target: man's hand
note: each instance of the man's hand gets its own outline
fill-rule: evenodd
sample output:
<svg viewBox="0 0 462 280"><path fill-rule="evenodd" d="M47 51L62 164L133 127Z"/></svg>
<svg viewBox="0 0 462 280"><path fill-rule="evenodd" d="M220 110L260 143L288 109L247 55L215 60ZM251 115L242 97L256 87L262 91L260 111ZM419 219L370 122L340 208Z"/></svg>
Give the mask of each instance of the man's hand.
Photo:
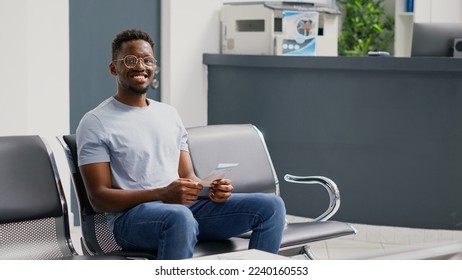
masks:
<svg viewBox="0 0 462 280"><path fill-rule="evenodd" d="M190 179L181 178L174 181L164 188L163 189L163 197L162 201L166 203L177 204L190 204L194 203L197 199L199 194L203 188L203 186L197 182Z"/></svg>
<svg viewBox="0 0 462 280"><path fill-rule="evenodd" d="M218 203L222 203L224 202L230 197L233 190L233 186L231 185L231 181L228 179L220 179L213 181L211 185L211 190L209 194L209 198L213 201Z"/></svg>

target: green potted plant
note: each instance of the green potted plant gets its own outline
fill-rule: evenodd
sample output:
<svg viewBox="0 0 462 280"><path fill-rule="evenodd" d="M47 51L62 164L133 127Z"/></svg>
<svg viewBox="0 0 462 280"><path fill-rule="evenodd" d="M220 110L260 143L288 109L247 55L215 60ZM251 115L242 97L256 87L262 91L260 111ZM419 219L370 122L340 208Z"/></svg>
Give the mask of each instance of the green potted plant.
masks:
<svg viewBox="0 0 462 280"><path fill-rule="evenodd" d="M342 28L339 36L338 45L339 55L356 56L367 56L369 51L389 51L394 39L394 17L386 15L384 4L384 0L336 0L342 13Z"/></svg>

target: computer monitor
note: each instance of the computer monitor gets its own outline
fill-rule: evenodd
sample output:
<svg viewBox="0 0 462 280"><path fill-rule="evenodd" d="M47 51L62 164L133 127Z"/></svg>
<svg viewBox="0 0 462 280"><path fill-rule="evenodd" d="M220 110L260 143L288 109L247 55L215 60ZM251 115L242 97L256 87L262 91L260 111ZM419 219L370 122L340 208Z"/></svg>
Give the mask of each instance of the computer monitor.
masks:
<svg viewBox="0 0 462 280"><path fill-rule="evenodd" d="M454 51L454 40L459 38L462 42L462 23L413 23L413 31L411 53L411 57L453 57Z"/></svg>

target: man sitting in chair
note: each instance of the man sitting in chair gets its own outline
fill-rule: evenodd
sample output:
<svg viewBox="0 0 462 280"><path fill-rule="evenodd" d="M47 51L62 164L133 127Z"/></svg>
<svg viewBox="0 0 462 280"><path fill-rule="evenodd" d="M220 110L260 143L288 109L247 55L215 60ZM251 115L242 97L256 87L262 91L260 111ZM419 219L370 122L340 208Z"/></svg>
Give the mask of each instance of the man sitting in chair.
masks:
<svg viewBox="0 0 462 280"><path fill-rule="evenodd" d="M91 204L96 211L107 213L109 224L114 233L117 243L126 250L156 251L157 259L175 259L192 258L197 240L223 240L252 230L248 247L278 254L285 222L285 207L281 198L273 194L232 194L233 186L229 179L219 179L211 182L211 189L207 195L198 197L203 188L194 172L187 145L187 133L176 110L169 105L147 98L147 91L154 77L156 62L153 49L154 43L148 34L140 30L133 29L120 32L112 42L112 61L109 66L110 72L117 80L117 92L83 117L76 131L79 166Z"/></svg>

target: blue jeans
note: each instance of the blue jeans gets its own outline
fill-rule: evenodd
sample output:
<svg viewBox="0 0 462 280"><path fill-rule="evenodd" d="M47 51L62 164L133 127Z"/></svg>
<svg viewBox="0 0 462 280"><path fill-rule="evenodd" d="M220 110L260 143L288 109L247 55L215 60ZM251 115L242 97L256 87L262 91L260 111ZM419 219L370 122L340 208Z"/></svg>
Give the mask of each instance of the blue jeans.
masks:
<svg viewBox="0 0 462 280"><path fill-rule="evenodd" d="M132 250L157 251L157 259L177 259L192 258L195 245L198 240L223 240L252 230L248 249L257 249L273 253L277 253L279 249L285 224L285 208L284 203L280 197L272 194L262 194L258 193L246 194L235 193L224 203L216 203L207 199L199 200L191 205L166 204L161 202L152 202L139 205L126 212L115 221L114 228L114 233L117 243L126 250Z"/></svg>

